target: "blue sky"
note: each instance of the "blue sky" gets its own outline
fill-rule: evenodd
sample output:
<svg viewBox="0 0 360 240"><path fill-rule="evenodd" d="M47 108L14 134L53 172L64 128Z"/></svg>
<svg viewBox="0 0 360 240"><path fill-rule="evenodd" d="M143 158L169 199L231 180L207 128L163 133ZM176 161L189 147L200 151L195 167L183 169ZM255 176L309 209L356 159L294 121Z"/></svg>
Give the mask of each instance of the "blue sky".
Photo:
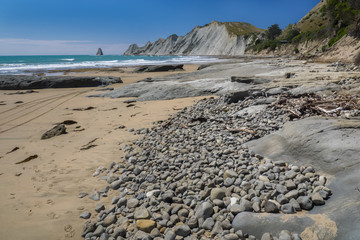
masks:
<svg viewBox="0 0 360 240"><path fill-rule="evenodd" d="M220 21L231 21L248 22L258 27L265 29L272 24L277 23L283 28L290 23L296 23L321 0L220 0L184 0L180 1L166 0L63 0L1 0L0 13L0 55L63 54L94 54L99 46L103 48L105 54L122 54L130 43L142 45L149 41L154 41L160 38L165 38L171 34L184 35L197 25L205 25L213 20Z"/></svg>

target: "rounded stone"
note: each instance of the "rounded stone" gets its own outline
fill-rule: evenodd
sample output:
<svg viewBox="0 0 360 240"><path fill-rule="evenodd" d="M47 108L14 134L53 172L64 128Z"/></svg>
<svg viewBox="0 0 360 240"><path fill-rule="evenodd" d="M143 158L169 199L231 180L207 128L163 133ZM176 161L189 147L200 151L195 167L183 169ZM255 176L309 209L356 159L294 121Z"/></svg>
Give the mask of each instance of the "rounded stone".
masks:
<svg viewBox="0 0 360 240"><path fill-rule="evenodd" d="M191 234L191 230L189 226L184 224L181 224L174 227L174 233L179 236L185 237Z"/></svg>
<svg viewBox="0 0 360 240"><path fill-rule="evenodd" d="M211 190L210 197L210 198L212 201L216 199L221 200L226 196L226 193L224 189L220 188L214 188Z"/></svg>
<svg viewBox="0 0 360 240"><path fill-rule="evenodd" d="M136 226L138 229L147 233L150 233L156 226L156 222L152 220L144 219L140 219L136 221Z"/></svg>

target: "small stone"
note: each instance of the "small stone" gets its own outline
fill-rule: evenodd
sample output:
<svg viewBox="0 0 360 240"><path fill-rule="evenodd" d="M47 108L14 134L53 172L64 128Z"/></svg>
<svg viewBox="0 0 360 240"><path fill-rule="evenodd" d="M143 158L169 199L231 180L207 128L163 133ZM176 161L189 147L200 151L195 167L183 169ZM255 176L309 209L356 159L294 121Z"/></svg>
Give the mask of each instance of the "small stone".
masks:
<svg viewBox="0 0 360 240"><path fill-rule="evenodd" d="M99 213L100 211L105 210L105 208L104 204L100 203L98 203L95 208L95 211Z"/></svg>
<svg viewBox="0 0 360 240"><path fill-rule="evenodd" d="M98 238L104 231L105 233L105 229L102 225L98 225L96 229L93 233L93 236L97 236Z"/></svg>
<svg viewBox="0 0 360 240"><path fill-rule="evenodd" d="M161 197L163 201L167 203L171 203L173 202L173 198L175 195L173 191L169 190L167 191L163 193L162 193Z"/></svg>
<svg viewBox="0 0 360 240"><path fill-rule="evenodd" d="M89 219L91 217L91 213L87 211L83 212L80 216L80 218L87 219Z"/></svg>
<svg viewBox="0 0 360 240"><path fill-rule="evenodd" d="M308 196L300 196L297 200L301 208L305 210L311 210L313 207L313 203L310 197Z"/></svg>
<svg viewBox="0 0 360 240"><path fill-rule="evenodd" d="M99 192L95 191L93 193L89 195L89 199L96 201L99 201L100 200L100 196Z"/></svg>
<svg viewBox="0 0 360 240"><path fill-rule="evenodd" d="M107 227L114 223L116 220L116 216L113 214L111 214L107 216L103 221L103 226Z"/></svg>
<svg viewBox="0 0 360 240"><path fill-rule="evenodd" d="M114 238L116 238L120 236L121 237L126 237L126 229L121 226L120 226L114 229Z"/></svg>
<svg viewBox="0 0 360 240"><path fill-rule="evenodd" d="M136 240L152 240L152 239L146 232L139 230L140 231L136 231L136 232L133 239Z"/></svg>
<svg viewBox="0 0 360 240"><path fill-rule="evenodd" d="M136 221L136 226L138 229L147 233L150 233L156 226L156 222L152 220L144 219L140 219Z"/></svg>
<svg viewBox="0 0 360 240"><path fill-rule="evenodd" d="M271 234L269 233L264 233L262 236L261 240L273 240L273 238Z"/></svg>
<svg viewBox="0 0 360 240"><path fill-rule="evenodd" d="M179 236L185 237L191 234L191 230L189 226L184 224L180 224L182 225L176 225L178 226L174 227L174 233Z"/></svg>
<svg viewBox="0 0 360 240"><path fill-rule="evenodd" d="M170 230L165 233L164 240L175 240L176 238L176 233L175 235L174 231Z"/></svg>
<svg viewBox="0 0 360 240"><path fill-rule="evenodd" d="M285 175L287 179L292 179L296 177L297 173L295 171L291 170L286 172L285 171Z"/></svg>
<svg viewBox="0 0 360 240"><path fill-rule="evenodd" d="M210 198L212 201L216 199L220 200L224 200L223 199L226 195L225 190L220 188L214 188L211 190L210 197Z"/></svg>
<svg viewBox="0 0 360 240"><path fill-rule="evenodd" d="M157 189L158 190L153 190L146 193L146 197L150 198L154 196L154 197L158 197L160 195L161 191Z"/></svg>
<svg viewBox="0 0 360 240"><path fill-rule="evenodd" d="M298 190L293 190L285 194L285 197L288 199L297 198L299 194Z"/></svg>
<svg viewBox="0 0 360 240"><path fill-rule="evenodd" d="M89 194L85 192L81 192L78 194L78 198L83 198Z"/></svg>
<svg viewBox="0 0 360 240"><path fill-rule="evenodd" d="M294 182L290 180L287 180L285 184L286 187L288 191L290 191L296 189L296 186Z"/></svg>
<svg viewBox="0 0 360 240"><path fill-rule="evenodd" d="M235 171L231 170L226 170L224 173L223 179L224 177L224 179L231 178L237 178L238 176L238 175Z"/></svg>
<svg viewBox="0 0 360 240"><path fill-rule="evenodd" d="M123 180L121 179L114 181L110 184L110 188L111 188L115 190L119 189L121 185L122 183L123 185Z"/></svg>
<svg viewBox="0 0 360 240"><path fill-rule="evenodd" d="M229 187L233 185L235 181L235 178L226 178L224 182L224 186L227 187Z"/></svg>
<svg viewBox="0 0 360 240"><path fill-rule="evenodd" d="M223 237L227 240L238 240L239 238L239 236L238 235L234 233L231 233L226 235Z"/></svg>
<svg viewBox="0 0 360 240"><path fill-rule="evenodd" d="M202 227L203 229L211 231L215 223L213 219L213 218L210 217L206 219L202 225Z"/></svg>
<svg viewBox="0 0 360 240"><path fill-rule="evenodd" d="M281 211L286 214L291 214L296 213L296 211L294 207L289 203L285 204L281 206Z"/></svg>
<svg viewBox="0 0 360 240"><path fill-rule="evenodd" d="M273 201L271 200L267 200L269 201L266 201L264 208L265 212L270 213L277 213L279 212L279 208L277 204Z"/></svg>
<svg viewBox="0 0 360 240"><path fill-rule="evenodd" d="M259 180L264 182L267 183L265 182L270 182L269 178L267 176L261 175L259 176Z"/></svg>
<svg viewBox="0 0 360 240"><path fill-rule="evenodd" d="M188 225L191 229L199 227L198 226L198 221L196 217L195 216L191 216L193 217L190 217L188 221Z"/></svg>
<svg viewBox="0 0 360 240"><path fill-rule="evenodd" d="M150 218L150 214L148 210L146 208L142 207L138 208L134 213L134 218L135 220L142 219L148 219Z"/></svg>
<svg viewBox="0 0 360 240"><path fill-rule="evenodd" d="M214 212L212 204L208 202L205 202L201 204L199 208L196 212L196 217L199 218L206 219L212 216Z"/></svg>
<svg viewBox="0 0 360 240"><path fill-rule="evenodd" d="M135 198L131 198L127 200L127 207L131 209L132 208L136 208L139 204L139 200Z"/></svg>
<svg viewBox="0 0 360 240"><path fill-rule="evenodd" d="M282 230L279 235L279 240L292 240L292 237L290 232L286 230Z"/></svg>
<svg viewBox="0 0 360 240"><path fill-rule="evenodd" d="M278 202L282 205L288 203L289 201L283 194L279 194L276 199L277 201Z"/></svg>
<svg viewBox="0 0 360 240"><path fill-rule="evenodd" d="M324 205L325 203L324 199L322 197L319 192L315 192L317 193L314 193L311 197L312 202L316 205Z"/></svg>
<svg viewBox="0 0 360 240"><path fill-rule="evenodd" d="M242 211L251 211L249 212L253 211L252 204L251 202L243 198L240 200L240 204L239 204Z"/></svg>
<svg viewBox="0 0 360 240"><path fill-rule="evenodd" d="M102 233L99 239L100 240L108 240L110 236L108 233Z"/></svg>
<svg viewBox="0 0 360 240"><path fill-rule="evenodd" d="M81 235L82 237L86 237L84 236L89 233L94 231L96 227L96 222L95 222L91 220L87 220L84 225L82 234Z"/></svg>
<svg viewBox="0 0 360 240"><path fill-rule="evenodd" d="M290 200L289 203L289 205L290 203L292 207L297 211L301 211L301 208L298 202L294 198Z"/></svg>

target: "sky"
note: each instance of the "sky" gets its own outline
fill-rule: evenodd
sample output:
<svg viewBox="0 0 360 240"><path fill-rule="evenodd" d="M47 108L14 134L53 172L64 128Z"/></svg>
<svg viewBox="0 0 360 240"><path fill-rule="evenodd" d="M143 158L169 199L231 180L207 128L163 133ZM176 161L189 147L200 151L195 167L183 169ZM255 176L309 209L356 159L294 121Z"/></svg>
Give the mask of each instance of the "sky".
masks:
<svg viewBox="0 0 360 240"><path fill-rule="evenodd" d="M297 22L317 4L320 0L213 0L185 0L179 1L167 0L22 0L1 0L0 9L0 55L55 55L96 54L98 47L102 48L105 54L122 54L130 44L137 43L140 47L148 41L154 42L159 38L165 38L171 34L184 35L190 31L196 26L201 26L209 23L214 20L222 22L249 22L257 27L265 29L273 24L279 24L281 28L285 28L288 24Z"/></svg>

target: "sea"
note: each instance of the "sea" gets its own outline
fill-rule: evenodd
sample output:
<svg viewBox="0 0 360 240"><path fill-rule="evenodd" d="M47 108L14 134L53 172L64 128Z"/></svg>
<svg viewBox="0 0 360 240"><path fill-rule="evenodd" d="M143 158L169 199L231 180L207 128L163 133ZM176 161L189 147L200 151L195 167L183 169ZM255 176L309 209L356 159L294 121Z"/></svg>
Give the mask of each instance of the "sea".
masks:
<svg viewBox="0 0 360 240"><path fill-rule="evenodd" d="M224 59L202 56L135 56L113 55L104 55L100 56L90 55L45 55L39 56L0 56L0 75L13 74L21 74L30 75L36 72L45 72L49 70L63 70L85 68L99 68L122 67L130 66L149 65L181 64L201 64L221 61Z"/></svg>

